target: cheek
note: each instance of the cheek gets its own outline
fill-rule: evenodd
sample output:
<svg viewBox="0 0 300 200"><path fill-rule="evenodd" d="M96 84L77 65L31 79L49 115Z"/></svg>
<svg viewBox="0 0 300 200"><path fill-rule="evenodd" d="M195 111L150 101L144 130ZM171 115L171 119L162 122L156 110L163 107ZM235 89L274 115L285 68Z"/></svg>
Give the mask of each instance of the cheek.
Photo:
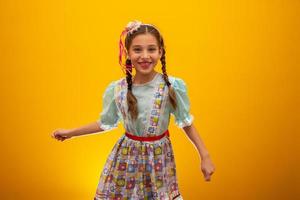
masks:
<svg viewBox="0 0 300 200"><path fill-rule="evenodd" d="M160 59L159 55L155 55L154 57L153 55L153 60L157 61L156 62L160 60Z"/></svg>
<svg viewBox="0 0 300 200"><path fill-rule="evenodd" d="M131 56L131 58L132 62L136 62L138 60L139 56L134 54Z"/></svg>
<svg viewBox="0 0 300 200"><path fill-rule="evenodd" d="M142 54L138 52L134 52L131 54L133 58L139 58L141 55Z"/></svg>
<svg viewBox="0 0 300 200"><path fill-rule="evenodd" d="M132 58L132 63L137 63L138 62L138 58Z"/></svg>

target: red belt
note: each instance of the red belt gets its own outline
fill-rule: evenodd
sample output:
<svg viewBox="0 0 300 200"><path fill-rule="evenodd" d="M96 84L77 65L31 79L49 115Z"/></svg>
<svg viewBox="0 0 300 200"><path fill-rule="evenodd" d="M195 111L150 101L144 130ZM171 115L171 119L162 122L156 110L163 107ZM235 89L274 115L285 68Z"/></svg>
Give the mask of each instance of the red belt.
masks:
<svg viewBox="0 0 300 200"><path fill-rule="evenodd" d="M153 141L158 140L164 137L165 136L169 136L169 132L167 129L163 134L155 136L145 137L144 137L133 135L127 132L125 132L125 135L131 139L141 141Z"/></svg>

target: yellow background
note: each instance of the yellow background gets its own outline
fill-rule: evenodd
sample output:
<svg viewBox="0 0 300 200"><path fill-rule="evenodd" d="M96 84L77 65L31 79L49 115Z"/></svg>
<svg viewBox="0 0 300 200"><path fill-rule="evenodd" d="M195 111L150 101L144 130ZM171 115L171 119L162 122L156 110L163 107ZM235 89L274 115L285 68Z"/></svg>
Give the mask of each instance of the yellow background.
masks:
<svg viewBox="0 0 300 200"><path fill-rule="evenodd" d="M210 153L216 169L211 182L205 182L200 169L200 161L194 147L182 130L175 126L173 117L170 126L171 137L175 153L180 189L185 200L234 200L295 199L299 194L299 169L296 143L300 128L295 126L299 121L299 10L300 2L296 0L283 0L223 1L219 0L205 1L95 1L29 0L1 1L0 3L1 130L1 199L9 200L14 199L88 200L93 198L102 168L111 149L123 132L123 126L110 132L88 135L61 142L57 141L50 137L52 131L58 128L74 128L97 120L102 108L102 95L106 86L113 80L120 79L123 75L118 64L118 40L123 27L130 21L135 19L158 26L165 39L167 70L170 75L180 77L186 81L192 106L191 111L195 118L194 122Z"/></svg>

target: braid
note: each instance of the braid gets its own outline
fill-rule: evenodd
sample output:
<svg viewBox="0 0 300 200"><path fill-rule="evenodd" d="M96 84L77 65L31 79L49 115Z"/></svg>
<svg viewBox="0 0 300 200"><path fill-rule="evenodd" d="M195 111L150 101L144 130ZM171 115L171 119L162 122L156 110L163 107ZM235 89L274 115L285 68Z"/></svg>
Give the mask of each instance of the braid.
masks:
<svg viewBox="0 0 300 200"><path fill-rule="evenodd" d="M127 90L127 97L128 111L130 114L132 118L132 119L136 119L138 114L137 104L137 100L135 96L133 95L132 90L132 75L126 69L126 79L128 87ZM126 66L131 66L131 60L127 59L126 60ZM131 73L132 71L132 67L128 67Z"/></svg>
<svg viewBox="0 0 300 200"><path fill-rule="evenodd" d="M176 96L175 92L168 78L168 76L166 70L165 52L165 49L163 44L163 40L161 38L162 48L162 55L160 60L162 65L162 69L163 75L164 80L168 87L169 91L169 99L174 109L176 109L177 105Z"/></svg>
<svg viewBox="0 0 300 200"><path fill-rule="evenodd" d="M165 50L163 47L162 52L162 56L160 60L161 60L162 67L163 77L168 87L171 85L169 81L168 76L166 71L166 67L165 54Z"/></svg>

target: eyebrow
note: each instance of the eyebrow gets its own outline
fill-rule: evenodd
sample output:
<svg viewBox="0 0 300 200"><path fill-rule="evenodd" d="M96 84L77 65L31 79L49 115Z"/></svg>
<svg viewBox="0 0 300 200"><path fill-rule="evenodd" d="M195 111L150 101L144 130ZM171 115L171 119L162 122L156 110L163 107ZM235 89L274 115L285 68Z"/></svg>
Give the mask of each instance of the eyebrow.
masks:
<svg viewBox="0 0 300 200"><path fill-rule="evenodd" d="M148 46L150 47L157 47L157 45L152 44L150 45ZM143 47L140 45L133 45L132 47L134 48L135 47Z"/></svg>

